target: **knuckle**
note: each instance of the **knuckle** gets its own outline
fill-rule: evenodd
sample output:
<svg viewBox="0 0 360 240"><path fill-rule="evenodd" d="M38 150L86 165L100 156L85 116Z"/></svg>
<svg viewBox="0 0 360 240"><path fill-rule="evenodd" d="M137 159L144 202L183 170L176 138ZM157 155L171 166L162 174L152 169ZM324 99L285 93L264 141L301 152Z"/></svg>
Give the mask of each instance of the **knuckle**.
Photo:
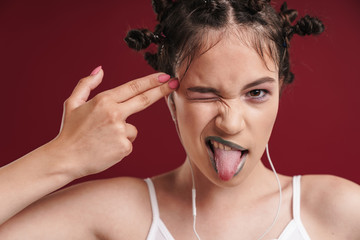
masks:
<svg viewBox="0 0 360 240"><path fill-rule="evenodd" d="M67 111L73 109L74 104L73 103L72 99L70 98L69 98L65 100L63 104L64 109Z"/></svg>
<svg viewBox="0 0 360 240"><path fill-rule="evenodd" d="M126 156L130 154L132 152L133 148L133 147L130 141L126 140L124 142L123 140L122 147L122 154Z"/></svg>
<svg viewBox="0 0 360 240"><path fill-rule="evenodd" d="M132 133L129 139L129 140L133 142L137 137L138 133L137 129L135 129Z"/></svg>
<svg viewBox="0 0 360 240"><path fill-rule="evenodd" d="M94 104L97 106L104 106L108 104L110 100L110 96L109 96L106 94L97 94L99 95L95 96L93 100L94 100Z"/></svg>
<svg viewBox="0 0 360 240"><path fill-rule="evenodd" d="M132 139L132 141L135 141L136 137L137 139L137 134L136 132Z"/></svg>
<svg viewBox="0 0 360 240"><path fill-rule="evenodd" d="M149 97L145 94L141 94L139 95L140 99L140 100L142 104L142 105L146 107L150 105L151 101Z"/></svg>
<svg viewBox="0 0 360 240"><path fill-rule="evenodd" d="M125 122L118 122L117 127L116 125L117 130L120 135L124 134L126 131L126 127L124 123Z"/></svg>
<svg viewBox="0 0 360 240"><path fill-rule="evenodd" d="M66 107L70 107L71 105L71 99L69 98L65 100L64 103L65 108Z"/></svg>
<svg viewBox="0 0 360 240"><path fill-rule="evenodd" d="M86 84L88 79L86 78L82 78L78 81L78 85L81 85Z"/></svg>
<svg viewBox="0 0 360 240"><path fill-rule="evenodd" d="M108 123L112 124L117 123L118 119L118 115L115 111L111 111L110 110L106 111L106 118ZM120 131L122 128L118 126L119 127L117 127Z"/></svg>
<svg viewBox="0 0 360 240"><path fill-rule="evenodd" d="M129 84L129 86L131 90L134 94L137 94L141 92L141 85L140 81L131 81Z"/></svg>
<svg viewBox="0 0 360 240"><path fill-rule="evenodd" d="M121 133L123 133L125 128L124 124L121 120L121 113L112 107L107 106L104 108L100 110L102 111L100 111L103 116L105 120L105 123L112 125L114 127L114 131Z"/></svg>
<svg viewBox="0 0 360 240"><path fill-rule="evenodd" d="M119 120L121 116L121 114L116 107L114 102L112 98L107 94L100 94L98 95L92 99L93 103L93 111L102 116L106 123L118 123Z"/></svg>

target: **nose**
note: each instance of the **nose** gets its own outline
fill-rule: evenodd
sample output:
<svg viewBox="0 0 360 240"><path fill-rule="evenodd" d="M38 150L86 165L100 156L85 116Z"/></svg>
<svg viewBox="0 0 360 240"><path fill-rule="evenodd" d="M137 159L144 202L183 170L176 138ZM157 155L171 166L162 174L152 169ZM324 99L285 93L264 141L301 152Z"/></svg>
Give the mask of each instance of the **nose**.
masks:
<svg viewBox="0 0 360 240"><path fill-rule="evenodd" d="M221 106L219 106L219 112L215 120L215 124L218 129L224 133L229 135L233 135L237 134L242 131L245 127L244 112L244 110L238 102L237 101L235 102L231 102L233 103L228 102L225 104L221 104Z"/></svg>

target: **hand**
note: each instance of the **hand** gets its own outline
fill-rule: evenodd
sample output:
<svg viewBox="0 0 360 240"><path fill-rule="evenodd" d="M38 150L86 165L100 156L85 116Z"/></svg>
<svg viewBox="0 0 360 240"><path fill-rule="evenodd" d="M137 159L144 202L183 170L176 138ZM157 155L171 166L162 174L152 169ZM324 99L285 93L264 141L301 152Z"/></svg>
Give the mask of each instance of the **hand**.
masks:
<svg viewBox="0 0 360 240"><path fill-rule="evenodd" d="M174 79L170 80L170 76L165 74L158 73L134 80L113 89L100 93L92 99L88 100L91 90L95 89L101 82L103 77L103 71L98 69L97 73L88 77L81 79L71 95L64 103L64 112L62 126L59 135L51 142L51 146L63 155L64 163L67 170L76 178L100 172L114 165L131 153L133 148L132 143L135 139L137 135L137 131L136 127L126 122L127 117L146 108L164 96L168 95L178 87L178 80Z"/></svg>

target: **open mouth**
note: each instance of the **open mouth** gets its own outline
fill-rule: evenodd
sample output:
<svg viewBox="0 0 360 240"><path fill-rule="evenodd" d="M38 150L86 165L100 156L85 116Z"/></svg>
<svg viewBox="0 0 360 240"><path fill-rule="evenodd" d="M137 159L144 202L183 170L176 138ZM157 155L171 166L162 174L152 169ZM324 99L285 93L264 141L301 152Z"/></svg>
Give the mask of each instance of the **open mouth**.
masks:
<svg viewBox="0 0 360 240"><path fill-rule="evenodd" d="M210 159L210 160L214 168L220 179L227 181L234 177L240 172L243 167L245 163L246 157L249 151L246 149L232 142L227 141L219 137L214 136L210 136L205 139L205 141Z"/></svg>

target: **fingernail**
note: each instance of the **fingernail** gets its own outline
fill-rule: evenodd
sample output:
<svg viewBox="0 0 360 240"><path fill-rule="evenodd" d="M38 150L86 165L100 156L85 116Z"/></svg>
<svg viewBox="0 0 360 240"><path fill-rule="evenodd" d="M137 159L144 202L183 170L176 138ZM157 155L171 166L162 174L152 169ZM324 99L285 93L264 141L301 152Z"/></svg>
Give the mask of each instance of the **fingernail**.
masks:
<svg viewBox="0 0 360 240"><path fill-rule="evenodd" d="M160 83L164 83L168 81L170 79L170 75L166 74L162 74L158 76L158 79Z"/></svg>
<svg viewBox="0 0 360 240"><path fill-rule="evenodd" d="M96 75L102 68L102 66L99 66L93 70L90 75L91 76Z"/></svg>
<svg viewBox="0 0 360 240"><path fill-rule="evenodd" d="M171 80L170 80L168 84L171 89L175 89L178 88L179 84L178 78L177 80L176 78Z"/></svg>

